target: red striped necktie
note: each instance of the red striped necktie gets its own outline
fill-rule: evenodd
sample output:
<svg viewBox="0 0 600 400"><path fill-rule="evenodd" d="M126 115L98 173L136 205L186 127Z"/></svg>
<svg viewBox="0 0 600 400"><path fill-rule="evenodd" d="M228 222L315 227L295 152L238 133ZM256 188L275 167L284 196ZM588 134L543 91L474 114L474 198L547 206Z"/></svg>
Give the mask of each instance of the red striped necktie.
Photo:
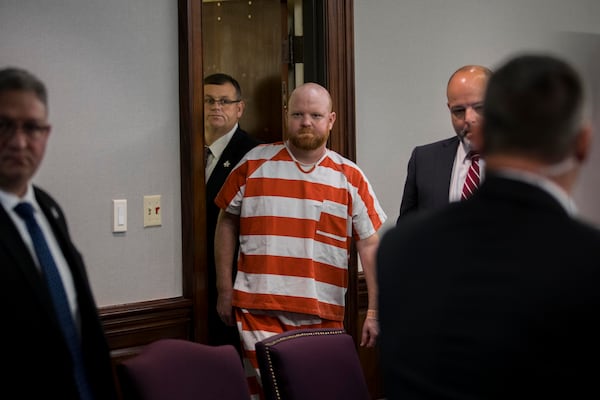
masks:
<svg viewBox="0 0 600 400"><path fill-rule="evenodd" d="M479 154L470 151L471 165L468 171L462 191L461 200L465 200L473 194L479 185L480 181Z"/></svg>

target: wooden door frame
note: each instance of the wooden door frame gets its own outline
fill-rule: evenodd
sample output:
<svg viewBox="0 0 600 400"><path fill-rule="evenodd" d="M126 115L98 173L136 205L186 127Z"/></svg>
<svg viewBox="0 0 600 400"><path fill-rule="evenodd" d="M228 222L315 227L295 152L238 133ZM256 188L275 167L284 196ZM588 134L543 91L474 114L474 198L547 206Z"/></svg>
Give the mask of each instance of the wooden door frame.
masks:
<svg viewBox="0 0 600 400"><path fill-rule="evenodd" d="M178 0L179 14L179 64L180 86L180 137L182 233L182 269L183 297L192 301L193 339L200 342L207 342L207 329L204 323L207 319L207 309L206 252L212 250L206 248L206 243L203 239L206 235L204 165L202 157L203 129L202 7L201 0ZM326 26L324 31L327 85L332 97L337 116L336 123L331 133L329 148L355 161L355 129L353 0L323 0ZM357 308L358 278L355 255L351 259L346 328L355 336L357 331Z"/></svg>
<svg viewBox="0 0 600 400"><path fill-rule="evenodd" d="M336 122L331 133L329 141L329 147L348 158L354 161L356 160L356 126L355 122L354 51L353 4L353 0L324 0L325 16L325 63L327 67L326 75L327 79L326 85L331 95L336 112ZM356 343L360 343L360 333L358 317L358 273L356 252L353 247L349 263L349 283L346 297L345 322L346 329L354 338Z"/></svg>
<svg viewBox="0 0 600 400"><path fill-rule="evenodd" d="M204 238L206 234L206 221L203 149L203 71L202 60L202 0L178 0L179 68L180 124L181 211L182 215L182 297L192 300L192 339L199 342L207 342L207 329L202 322L207 321L207 285L206 254L208 250Z"/></svg>

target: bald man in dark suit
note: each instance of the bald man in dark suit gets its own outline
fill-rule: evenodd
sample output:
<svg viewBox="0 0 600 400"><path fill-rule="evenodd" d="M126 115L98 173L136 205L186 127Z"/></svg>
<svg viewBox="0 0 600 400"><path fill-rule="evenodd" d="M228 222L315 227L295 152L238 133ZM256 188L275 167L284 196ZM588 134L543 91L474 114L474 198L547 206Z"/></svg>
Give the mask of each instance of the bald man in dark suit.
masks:
<svg viewBox="0 0 600 400"><path fill-rule="evenodd" d="M479 65L467 65L460 68L451 75L447 85L447 106L450 112L451 120L456 136L425 145L417 146L413 151L409 160L398 222L403 216L418 211L437 209L451 202L460 200L463 186L471 161L469 157L470 151L477 151L480 145L483 104L483 100L488 79L491 75L491 71L487 68Z"/></svg>

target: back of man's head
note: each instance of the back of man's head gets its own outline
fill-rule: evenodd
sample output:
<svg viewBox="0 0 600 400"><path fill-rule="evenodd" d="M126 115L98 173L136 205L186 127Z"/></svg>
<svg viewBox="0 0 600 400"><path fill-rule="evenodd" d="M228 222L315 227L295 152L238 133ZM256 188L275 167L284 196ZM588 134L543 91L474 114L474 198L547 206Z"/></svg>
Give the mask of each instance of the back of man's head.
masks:
<svg viewBox="0 0 600 400"><path fill-rule="evenodd" d="M512 59L495 71L488 84L485 100L483 132L484 142L483 151L484 155L494 155L498 154L530 157L547 164L552 164L561 161L571 154L575 139L583 123L583 86L579 75L574 68L564 61L549 55L521 55Z"/></svg>

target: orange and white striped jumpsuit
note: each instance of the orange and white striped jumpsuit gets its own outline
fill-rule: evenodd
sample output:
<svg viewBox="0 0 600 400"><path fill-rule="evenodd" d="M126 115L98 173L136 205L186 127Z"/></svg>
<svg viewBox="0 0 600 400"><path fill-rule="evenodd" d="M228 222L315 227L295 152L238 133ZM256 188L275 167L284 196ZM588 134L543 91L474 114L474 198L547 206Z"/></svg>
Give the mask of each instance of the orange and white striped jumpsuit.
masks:
<svg viewBox="0 0 600 400"><path fill-rule="evenodd" d="M251 391L256 384L250 376L258 373L254 345L258 341L287 330L310 327L343 327L345 297L348 281L348 261L351 238L358 240L367 238L376 233L386 218L367 178L355 163L328 149L312 170L305 171L295 162L284 143L263 144L249 151L231 173L215 200L216 204L227 212L240 217L238 270L234 285L233 304L244 350Z"/></svg>

